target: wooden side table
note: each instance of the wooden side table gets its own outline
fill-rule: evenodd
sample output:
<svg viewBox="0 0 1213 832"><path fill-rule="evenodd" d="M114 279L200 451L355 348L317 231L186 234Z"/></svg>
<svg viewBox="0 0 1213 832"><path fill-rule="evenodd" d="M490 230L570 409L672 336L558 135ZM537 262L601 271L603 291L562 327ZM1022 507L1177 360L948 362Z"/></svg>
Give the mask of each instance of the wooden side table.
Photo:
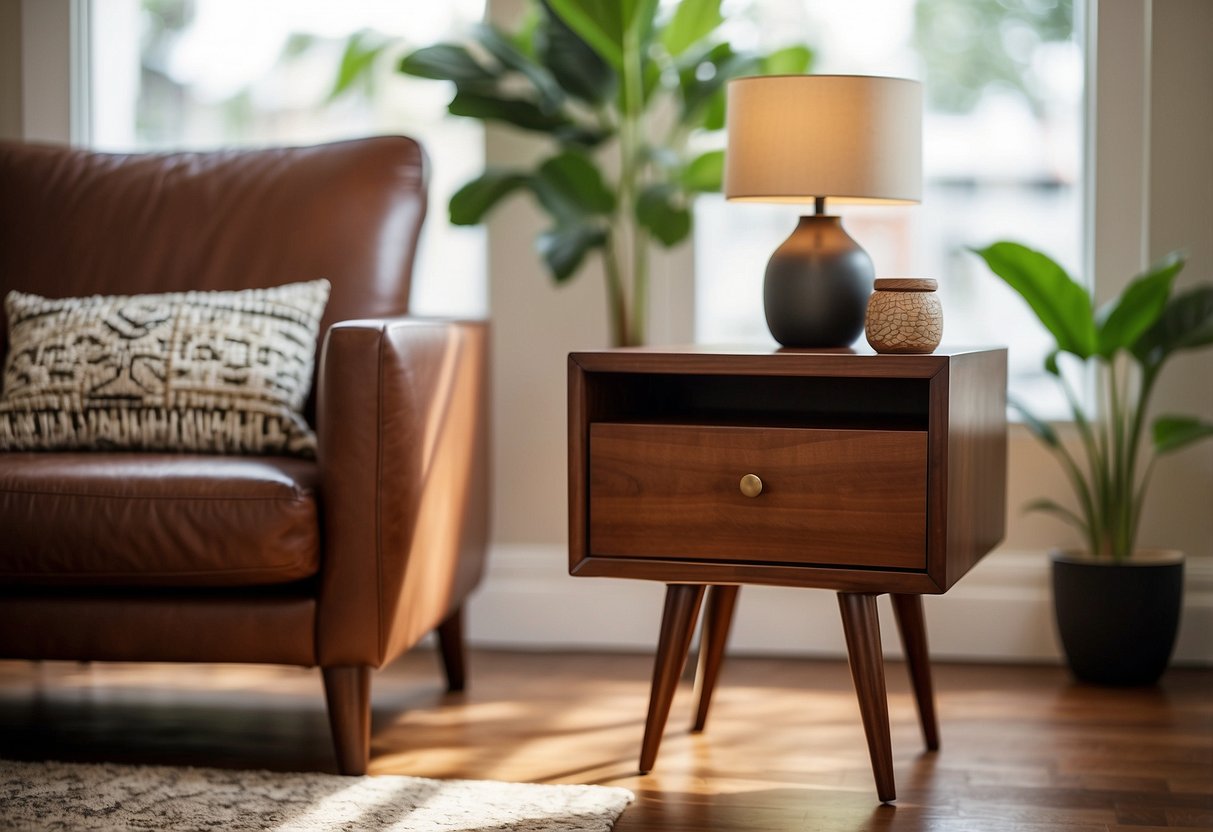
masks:
<svg viewBox="0 0 1213 832"><path fill-rule="evenodd" d="M891 593L928 749L939 747L921 595L944 593L1003 537L1005 518L1006 450L1006 353L1004 349L944 351L918 356L858 354L848 350L727 351L695 347L573 353L569 359L570 574L657 580L668 585L640 763L642 773L652 769L703 598L707 600L697 679L696 731L704 727L740 584L758 584L836 589L879 798L891 802L895 792L876 597Z"/></svg>

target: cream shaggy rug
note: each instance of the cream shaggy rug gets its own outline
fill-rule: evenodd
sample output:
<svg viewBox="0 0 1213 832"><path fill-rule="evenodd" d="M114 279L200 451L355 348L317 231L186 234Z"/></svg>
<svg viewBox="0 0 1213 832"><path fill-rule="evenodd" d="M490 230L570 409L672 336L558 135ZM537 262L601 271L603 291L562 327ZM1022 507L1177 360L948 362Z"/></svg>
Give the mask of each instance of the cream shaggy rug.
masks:
<svg viewBox="0 0 1213 832"><path fill-rule="evenodd" d="M346 777L324 774L45 762L15 762L0 760L0 829L35 830L367 830L469 832L473 830L535 832L607 832L634 796L625 789L594 786L520 784L489 781L442 781L400 776Z"/></svg>

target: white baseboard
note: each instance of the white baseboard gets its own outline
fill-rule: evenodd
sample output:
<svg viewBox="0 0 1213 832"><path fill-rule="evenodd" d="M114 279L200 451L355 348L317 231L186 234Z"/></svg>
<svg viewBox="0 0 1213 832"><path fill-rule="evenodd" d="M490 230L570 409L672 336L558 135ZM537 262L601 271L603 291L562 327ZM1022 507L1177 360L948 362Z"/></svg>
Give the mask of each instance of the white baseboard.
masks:
<svg viewBox="0 0 1213 832"><path fill-rule="evenodd" d="M485 581L468 606L467 639L474 645L534 649L591 649L652 651L655 646L664 594L661 583L601 578L571 578L567 572L567 550L560 545L496 544L492 547ZM1053 662L1060 659L1053 628L1047 557L1042 553L998 551L987 557L946 595L924 598L932 656L941 659L1016 662ZM844 656L843 639L835 595L830 591L751 586L741 593L730 640L730 654ZM1186 564L1185 606L1173 663L1213 666L1213 559L1195 558ZM881 631L887 656L897 657L901 651L895 627L887 626ZM882 621L893 621L887 599L882 597Z"/></svg>

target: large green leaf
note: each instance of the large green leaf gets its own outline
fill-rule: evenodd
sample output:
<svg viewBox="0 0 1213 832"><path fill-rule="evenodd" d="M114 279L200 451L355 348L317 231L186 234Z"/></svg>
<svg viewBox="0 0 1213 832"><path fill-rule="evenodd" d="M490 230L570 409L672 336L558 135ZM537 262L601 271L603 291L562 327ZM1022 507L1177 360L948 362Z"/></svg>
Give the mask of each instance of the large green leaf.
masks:
<svg viewBox="0 0 1213 832"><path fill-rule="evenodd" d="M572 122L565 116L544 112L535 102L517 98L508 98L468 91L461 88L448 106L449 112L454 115L489 120L501 121L523 129L547 133L572 126Z"/></svg>
<svg viewBox="0 0 1213 832"><path fill-rule="evenodd" d="M719 43L694 53L689 53L678 62L679 84L682 100L680 122L691 128L703 126L709 129L719 129L714 125L705 125L705 115L718 113L723 127L724 85L732 78L756 72L761 61L757 56L735 52L728 43Z"/></svg>
<svg viewBox="0 0 1213 832"><path fill-rule="evenodd" d="M646 187L638 196L636 204L636 216L641 225L652 233L657 240L667 247L675 245L687 237L691 229L691 216L688 208L675 188L667 184L656 184Z"/></svg>
<svg viewBox="0 0 1213 832"><path fill-rule="evenodd" d="M486 214L502 199L514 191L528 184L530 176L515 171L501 170L489 170L480 176L464 185L451 197L449 208L451 223L455 225L474 225L480 223Z"/></svg>
<svg viewBox="0 0 1213 832"><path fill-rule="evenodd" d="M497 74L480 64L463 46L451 44L438 44L419 49L405 56L398 65L400 72L418 77L451 81L463 85L487 84L496 81Z"/></svg>
<svg viewBox="0 0 1213 832"><path fill-rule="evenodd" d="M478 43L504 66L519 73L529 80L536 91L541 109L548 113L559 110L564 100L564 91L548 69L525 54L503 33L492 24L481 24L473 29L473 33Z"/></svg>
<svg viewBox="0 0 1213 832"><path fill-rule="evenodd" d="M726 125L726 96L725 89L721 88L710 98L699 116L699 127L704 130L713 131L724 129ZM693 124L696 118L696 114L686 114L684 121L688 121Z"/></svg>
<svg viewBox="0 0 1213 832"><path fill-rule="evenodd" d="M554 279L559 283L565 282L575 274L589 252L604 245L607 238L606 230L599 225L588 223L579 223L570 225L559 226L540 235L536 242L537 248Z"/></svg>
<svg viewBox="0 0 1213 832"><path fill-rule="evenodd" d="M612 129L593 127L578 124L570 121L568 124L556 129L553 134L557 141L565 145L575 145L585 148L594 148L615 133Z"/></svg>
<svg viewBox="0 0 1213 832"><path fill-rule="evenodd" d="M1058 348L1085 359L1095 354L1097 343L1096 329L1090 295L1086 289L1072 279L1060 265L1044 254L1017 243L1000 242L974 252L982 257L993 272L1023 297L1049 332L1055 337Z"/></svg>
<svg viewBox="0 0 1213 832"><path fill-rule="evenodd" d="M544 0L572 30L618 71L623 70L625 41L629 35L636 35L650 31L658 0Z"/></svg>
<svg viewBox="0 0 1213 832"><path fill-rule="evenodd" d="M720 10L721 0L684 0L678 3L670 20L665 26L660 38L670 55L677 57L712 32L723 20Z"/></svg>
<svg viewBox="0 0 1213 832"><path fill-rule="evenodd" d="M1135 279L1120 295L1101 309L1097 317L1098 325L1098 351L1101 356L1109 358L1118 350L1131 347L1143 333L1156 322L1166 306L1176 276L1185 264L1184 259L1176 254L1172 254Z"/></svg>
<svg viewBox="0 0 1213 832"><path fill-rule="evenodd" d="M1160 366L1172 352L1213 345L1213 286L1201 285L1180 294L1170 301L1159 318L1132 346L1133 355L1144 364L1154 367Z"/></svg>
<svg viewBox="0 0 1213 832"><path fill-rule="evenodd" d="M557 221L559 226L572 225L585 216L610 214L615 208L615 195L605 182L600 172L588 155L577 150L569 149L547 160L539 167L532 182L532 186L542 205Z"/></svg>
<svg viewBox="0 0 1213 832"><path fill-rule="evenodd" d="M681 178L682 185L688 192L717 192L721 190L724 170L724 151L717 150L704 153L692 160L683 171Z"/></svg>
<svg viewBox="0 0 1213 832"><path fill-rule="evenodd" d="M765 75L794 75L808 73L812 64L815 53L805 45L793 45L772 52L761 58L761 73Z"/></svg>
<svg viewBox="0 0 1213 832"><path fill-rule="evenodd" d="M1155 420L1152 431L1154 447L1157 454L1171 453L1199 440L1213 436L1213 424L1194 417L1166 415Z"/></svg>
<svg viewBox="0 0 1213 832"><path fill-rule="evenodd" d="M529 3L526 7L518 24L513 32L507 33L507 36L514 46L525 55L535 60L539 59L536 51L535 44L536 33L547 13L541 3Z"/></svg>
<svg viewBox="0 0 1213 832"><path fill-rule="evenodd" d="M535 32L535 53L567 93L596 106L614 98L617 82L617 74L609 64L545 5L541 7L542 16Z"/></svg>
<svg viewBox="0 0 1213 832"><path fill-rule="evenodd" d="M339 97L359 83L366 84L371 77L375 62L389 44L388 39L372 30L362 30L349 37L342 55L337 76L329 96L330 100Z"/></svg>

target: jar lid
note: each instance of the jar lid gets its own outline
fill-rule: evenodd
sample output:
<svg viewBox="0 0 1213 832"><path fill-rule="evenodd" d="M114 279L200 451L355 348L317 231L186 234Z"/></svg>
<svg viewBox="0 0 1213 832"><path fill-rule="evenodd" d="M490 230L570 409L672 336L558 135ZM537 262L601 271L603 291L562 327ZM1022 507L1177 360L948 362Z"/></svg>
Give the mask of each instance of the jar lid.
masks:
<svg viewBox="0 0 1213 832"><path fill-rule="evenodd" d="M930 292L937 290L937 280L929 278L876 278L875 283L875 291L907 291Z"/></svg>

